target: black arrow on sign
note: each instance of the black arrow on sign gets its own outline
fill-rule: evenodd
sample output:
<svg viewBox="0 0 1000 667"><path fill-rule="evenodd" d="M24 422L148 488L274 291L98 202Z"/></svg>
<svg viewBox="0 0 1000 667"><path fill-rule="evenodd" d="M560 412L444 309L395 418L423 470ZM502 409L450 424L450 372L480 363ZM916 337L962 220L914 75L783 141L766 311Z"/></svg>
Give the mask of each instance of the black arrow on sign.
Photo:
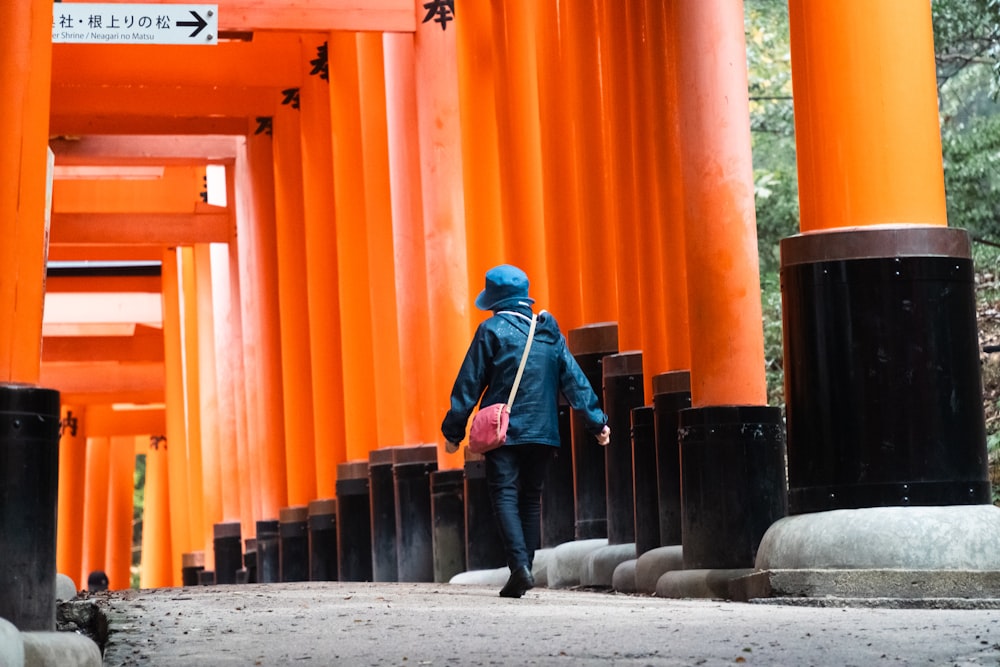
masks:
<svg viewBox="0 0 1000 667"><path fill-rule="evenodd" d="M197 21L177 21L177 26L193 27L197 28L188 36L193 38L199 34L209 23L193 10L189 10L189 12Z"/></svg>

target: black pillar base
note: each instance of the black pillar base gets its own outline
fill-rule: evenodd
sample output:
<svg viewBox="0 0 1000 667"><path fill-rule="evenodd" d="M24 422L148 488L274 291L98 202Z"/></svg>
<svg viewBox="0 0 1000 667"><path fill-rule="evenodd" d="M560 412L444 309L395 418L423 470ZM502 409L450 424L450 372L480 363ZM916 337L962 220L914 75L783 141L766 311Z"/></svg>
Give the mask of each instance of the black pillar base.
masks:
<svg viewBox="0 0 1000 667"><path fill-rule="evenodd" d="M659 502L660 534L660 546L682 545L681 478L680 447L678 434L679 412L691 406L690 375L689 371L670 371L653 377L653 400L655 419L657 475Z"/></svg>
<svg viewBox="0 0 1000 667"><path fill-rule="evenodd" d="M309 581L336 581L338 575L337 560L336 499L315 499L308 504L309 550Z"/></svg>
<svg viewBox="0 0 1000 667"><path fill-rule="evenodd" d="M604 450L606 464L607 502L607 529L609 545L635 543L635 501L633 471L633 454L631 438L631 414L633 409L642 406L644 401L644 378L642 366L642 352L630 351L606 356L603 361L604 409L608 416L608 424L611 430L611 442Z"/></svg>
<svg viewBox="0 0 1000 667"><path fill-rule="evenodd" d="M395 486L396 510L396 529L398 578L400 582L434 582L433 555L433 535L431 515L431 492L430 475L437 469L436 446L394 447L393 473Z"/></svg>
<svg viewBox="0 0 1000 667"><path fill-rule="evenodd" d="M280 565L279 521L275 519L257 520L256 526L257 574L257 578L260 583L277 583L281 581Z"/></svg>
<svg viewBox="0 0 1000 667"><path fill-rule="evenodd" d="M679 421L683 495L682 524L684 569L733 569L753 567L757 549L766 530L788 512L785 479L785 433L779 408L764 406L713 406L681 410Z"/></svg>
<svg viewBox="0 0 1000 667"><path fill-rule="evenodd" d="M789 505L791 514L879 506L986 504L991 503L982 397L973 266L967 233L960 229L901 225L814 233L788 238L781 241L786 415L788 426Z"/></svg>
<svg viewBox="0 0 1000 667"><path fill-rule="evenodd" d="M631 409L631 421L634 494L635 498L635 540L637 557L650 550L660 546L659 504L658 499L654 414L653 406L642 406Z"/></svg>
<svg viewBox="0 0 1000 667"><path fill-rule="evenodd" d="M56 534L60 425L60 392L30 385L0 384L0 617L10 620L20 631L51 631L55 629Z"/></svg>
<svg viewBox="0 0 1000 667"><path fill-rule="evenodd" d="M435 582L448 582L455 575L465 570L465 538L464 471L459 469L432 472L430 476L432 494L431 499L433 555L433 577Z"/></svg>
<svg viewBox="0 0 1000 667"><path fill-rule="evenodd" d="M337 510L338 578L341 581L372 581L372 555L368 460L347 462L338 464L338 478L336 482Z"/></svg>
<svg viewBox="0 0 1000 667"><path fill-rule="evenodd" d="M606 464L604 451L586 429L580 416L574 411L571 418L573 450L575 508L575 539L580 540L608 537ZM603 376L602 363L605 356L618 352L618 323L598 323L569 330L567 337L568 347L603 405Z"/></svg>
<svg viewBox="0 0 1000 667"><path fill-rule="evenodd" d="M216 584L237 584L237 572L243 568L241 525L239 521L230 521L213 524L213 547L215 562Z"/></svg>
<svg viewBox="0 0 1000 667"><path fill-rule="evenodd" d="M369 488L371 507L371 520L373 564L373 582L398 582L398 568L396 536L395 489L393 474L393 448L385 448L369 452Z"/></svg>
<svg viewBox="0 0 1000 667"><path fill-rule="evenodd" d="M307 506L296 505L290 507L282 508L279 513L280 565L282 582L292 582L307 581L309 577L308 510Z"/></svg>

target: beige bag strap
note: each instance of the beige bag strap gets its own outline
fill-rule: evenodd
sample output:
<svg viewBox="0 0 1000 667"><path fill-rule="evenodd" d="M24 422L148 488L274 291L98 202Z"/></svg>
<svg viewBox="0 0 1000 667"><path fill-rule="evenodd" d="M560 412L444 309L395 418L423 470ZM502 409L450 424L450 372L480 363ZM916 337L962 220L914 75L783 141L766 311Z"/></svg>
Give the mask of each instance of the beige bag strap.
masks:
<svg viewBox="0 0 1000 667"><path fill-rule="evenodd" d="M519 367L507 402L507 408L509 413L513 402L521 380L526 363L536 327L537 315L533 313L530 327L525 348L523 352Z"/></svg>

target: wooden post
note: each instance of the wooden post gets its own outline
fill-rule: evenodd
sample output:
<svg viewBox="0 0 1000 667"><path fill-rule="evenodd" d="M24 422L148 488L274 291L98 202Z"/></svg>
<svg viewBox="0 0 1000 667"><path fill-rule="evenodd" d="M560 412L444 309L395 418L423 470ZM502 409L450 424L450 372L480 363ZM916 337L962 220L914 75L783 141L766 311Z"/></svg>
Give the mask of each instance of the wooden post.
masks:
<svg viewBox="0 0 1000 667"><path fill-rule="evenodd" d="M255 385L247 390L260 396L255 420L257 431L254 437L259 457L256 467L260 482L260 491L258 520L276 519L281 507L287 506L287 487L284 420L284 398L280 328L274 324L280 321L279 294L275 223L275 190L273 164L272 137L253 128L248 134L246 158L240 177L247 179L240 191L245 193L248 216L238 216L240 237L246 241L248 258L245 275L253 278L250 282L240 281L250 286L251 296L242 301L246 305L252 297L255 307L244 310L248 333L258 342L257 371L248 380Z"/></svg>
<svg viewBox="0 0 1000 667"><path fill-rule="evenodd" d="M939 123L931 11L927 4L902 2L872 3L861 0L830 1L790 0L789 15L796 107L795 119L802 231L891 223L947 224Z"/></svg>
<svg viewBox="0 0 1000 667"><path fill-rule="evenodd" d="M279 300L281 343L281 366L284 398L286 471L288 483L288 502L294 505L306 504L315 497L316 490L312 386L309 336L304 213L303 207L301 134L299 111L288 105L282 105L275 114L273 140Z"/></svg>
<svg viewBox="0 0 1000 667"><path fill-rule="evenodd" d="M186 403L184 388L184 371L182 359L182 326L180 300L181 286L178 267L178 250L171 248L163 252L161 281L162 285L164 344L166 441L170 508L171 581L176 585L180 585L183 565L181 554L192 551L197 543L192 540L193 499L190 494L189 471L187 456Z"/></svg>
<svg viewBox="0 0 1000 667"><path fill-rule="evenodd" d="M306 268L313 411L313 429L315 433L316 492L321 498L335 495L336 465L346 457L346 416L343 365L342 322L339 296L336 199L334 195L333 142L331 127L330 83L316 75L306 77L300 90L301 140ZM319 46L328 47L328 33L302 37L302 62L316 57ZM352 282L353 289L361 286L356 282Z"/></svg>
<svg viewBox="0 0 1000 667"><path fill-rule="evenodd" d="M86 405L63 405L61 411L64 425L59 448L59 479L57 533L57 570L74 578L77 588L82 588L81 581L77 578L81 570L86 477L79 472L86 469Z"/></svg>
<svg viewBox="0 0 1000 667"><path fill-rule="evenodd" d="M392 185L391 192L393 240L396 254L396 317L400 334L400 376L405 379L411 395L429 396L433 392L432 361L426 350L431 349L429 321L426 316L428 305L427 272L425 257L422 209L421 180L414 72L414 47L412 34L387 33L382 36L386 74L386 102L389 168ZM441 417L426 401L404 401L404 429L403 438L405 442L431 442L438 437Z"/></svg>
<svg viewBox="0 0 1000 667"><path fill-rule="evenodd" d="M0 9L0 147L0 234L5 240L0 246L0 264L5 272L5 280L0 281L0 381L38 383L40 368L45 268L47 253L49 152L47 148L52 50L51 39L52 3L45 0L5 2Z"/></svg>
<svg viewBox="0 0 1000 667"><path fill-rule="evenodd" d="M687 269L699 277L688 281L691 354L691 389L693 406L718 405L765 405L766 401L763 343L748 104L744 41L742 2L707 0L694 3L679 3L671 8L674 13L672 37L677 40L678 78L681 126L685 204Z"/></svg>

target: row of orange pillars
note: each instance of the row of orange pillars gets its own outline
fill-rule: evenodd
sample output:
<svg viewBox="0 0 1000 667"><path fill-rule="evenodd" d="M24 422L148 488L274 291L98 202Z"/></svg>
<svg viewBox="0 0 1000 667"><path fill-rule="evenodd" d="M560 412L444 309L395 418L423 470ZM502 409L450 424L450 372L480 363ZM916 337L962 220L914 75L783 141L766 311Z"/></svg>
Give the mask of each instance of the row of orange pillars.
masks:
<svg viewBox="0 0 1000 667"><path fill-rule="evenodd" d="M212 248L181 248L163 255L167 447L147 450L147 489L141 586L169 585L181 579L181 554L203 549L209 559L215 524L237 519L251 536L257 519L277 517L281 509L336 495L337 465L367 459L370 451L404 443L438 443L437 422L472 326L469 304L485 267L504 260L519 264L533 277L533 296L570 325L607 320L619 322L624 349L642 349L647 379L662 371L689 371L692 406L680 435L732 432L713 427L715 418L746 426L741 407L766 407L749 124L747 94L742 12L713 1L662 5L662 106L663 153L659 171L636 174L609 168L602 178L635 195L590 201L607 184L590 172L593 144L579 143L563 174L578 176L565 192L543 177L545 161L513 155L505 195L482 210L466 209L464 219L426 219L419 251L376 266L365 253L351 252L372 229L337 227L339 303L315 303L306 285L280 286L279 298L259 302L271 277L263 253L288 247L260 226L247 228L239 260L217 261ZM984 446L968 242L946 224L929 8L918 3L820 2L790 1L802 234L782 242L789 512L897 501L903 475L910 503L982 502L985 480L974 464ZM276 123L274 137L248 135L231 190L248 210L298 211L309 232L307 211L320 201L295 196L282 176L302 169L304 130L284 136ZM224 358L190 367L191 356L214 348L183 331L195 322L179 313L205 303L204 290L187 291L200 267L212 275L212 326L227 324L216 304L255 302L260 321L243 320L241 353L268 357L241 379ZM87 470L74 498L67 471L60 474L60 494L74 513L124 488L118 454L130 444L86 439L86 449L63 433L61 464ZM121 533L123 511L116 510L103 527L60 512L59 567L83 573L96 563L82 558ZM8 379L33 379L10 370L23 369L26 329L2 328ZM706 468L721 457L758 461L755 446L699 440ZM1 250L7 267L40 252L25 234ZM620 89L601 112L611 115L650 108ZM4 207L19 199L9 157L0 161ZM527 62L510 79L538 81L544 69ZM932 450L935 455L886 457L885 441L896 449ZM522 149L539 145L538 123L513 144ZM623 156L639 155L647 142L642 134L627 142ZM3 93L16 93L24 75L3 76ZM215 405L194 396L194 388L212 385ZM436 452L441 469L456 468L461 460ZM382 301L369 292L395 286L395 298ZM514 86L505 94L518 105L537 105L538 99L520 100ZM308 261L311 242L284 261ZM77 409L81 425L75 438L86 438L86 409ZM715 503L710 483L705 494L685 502ZM21 209L0 225L16 232ZM207 421L218 427L211 439L201 438ZM263 182L273 182L273 200L263 195ZM5 291L4 312L18 313ZM629 446L624 433L611 446ZM939 435L951 433L948 452Z"/></svg>

